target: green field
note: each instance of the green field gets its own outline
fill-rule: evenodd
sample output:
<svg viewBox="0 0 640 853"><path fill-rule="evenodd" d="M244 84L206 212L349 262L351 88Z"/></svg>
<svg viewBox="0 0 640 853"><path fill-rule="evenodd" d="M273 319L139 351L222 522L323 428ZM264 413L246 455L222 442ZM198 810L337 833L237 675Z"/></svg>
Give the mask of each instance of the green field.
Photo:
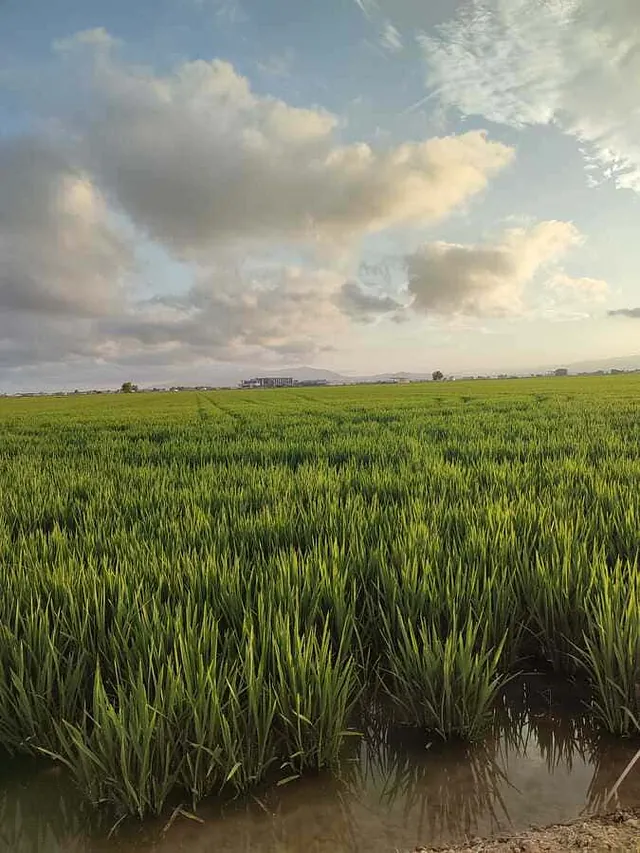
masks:
<svg viewBox="0 0 640 853"><path fill-rule="evenodd" d="M591 712L596 723L623 737L637 733L640 699L640 376L506 381L241 392L151 394L0 400L0 747L59 757L90 799L142 817L174 802L195 803L212 792L242 792L267 779L277 781L335 763L369 707L378 704L400 720L450 737L483 738L504 679L516 671L549 668L592 684Z"/></svg>

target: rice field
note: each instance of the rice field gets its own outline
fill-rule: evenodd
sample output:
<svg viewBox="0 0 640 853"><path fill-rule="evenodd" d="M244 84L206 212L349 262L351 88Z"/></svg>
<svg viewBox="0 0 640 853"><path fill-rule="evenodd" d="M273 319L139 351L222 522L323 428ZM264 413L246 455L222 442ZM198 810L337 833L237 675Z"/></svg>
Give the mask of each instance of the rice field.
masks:
<svg viewBox="0 0 640 853"><path fill-rule="evenodd" d="M370 719L386 718L448 738L480 741L490 731L504 686L518 671L547 670L588 685L587 713L603 730L624 737L637 736L640 705L640 376L606 377L234 392L152 394L0 400L0 560L0 748L61 762L89 801L123 815L155 815L180 803L191 809L211 793L229 796L337 764Z"/></svg>

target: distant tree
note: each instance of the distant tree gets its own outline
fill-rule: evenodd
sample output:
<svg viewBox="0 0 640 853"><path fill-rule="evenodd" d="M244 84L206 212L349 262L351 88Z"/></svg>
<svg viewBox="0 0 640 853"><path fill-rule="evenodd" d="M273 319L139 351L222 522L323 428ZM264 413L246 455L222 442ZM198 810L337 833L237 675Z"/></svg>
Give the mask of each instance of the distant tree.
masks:
<svg viewBox="0 0 640 853"><path fill-rule="evenodd" d="M433 381L440 381L444 379L444 375L443 374L440 370L437 370L432 373L432 377Z"/></svg>
<svg viewBox="0 0 640 853"><path fill-rule="evenodd" d="M121 393L132 393L138 390L138 386L134 385L131 381L127 382L124 382L121 387Z"/></svg>
<svg viewBox="0 0 640 853"><path fill-rule="evenodd" d="M558 368L554 371L554 375L558 377L568 376L568 369L564 368Z"/></svg>

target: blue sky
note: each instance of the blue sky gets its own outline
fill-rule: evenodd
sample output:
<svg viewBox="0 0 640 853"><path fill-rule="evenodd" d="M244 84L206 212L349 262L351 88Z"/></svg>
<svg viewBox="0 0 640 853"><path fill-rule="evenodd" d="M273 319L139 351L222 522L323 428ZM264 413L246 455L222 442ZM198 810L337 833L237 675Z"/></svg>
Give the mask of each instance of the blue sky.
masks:
<svg viewBox="0 0 640 853"><path fill-rule="evenodd" d="M353 373L391 371L487 372L559 365L588 359L637 355L640 325L637 232L640 221L640 8L634 0L614 0L605 8L594 0L437 0L327 0L141 0L135 4L89 0L4 0L0 4L0 389L113 384L125 376L141 382L204 381L251 370L308 364Z"/></svg>

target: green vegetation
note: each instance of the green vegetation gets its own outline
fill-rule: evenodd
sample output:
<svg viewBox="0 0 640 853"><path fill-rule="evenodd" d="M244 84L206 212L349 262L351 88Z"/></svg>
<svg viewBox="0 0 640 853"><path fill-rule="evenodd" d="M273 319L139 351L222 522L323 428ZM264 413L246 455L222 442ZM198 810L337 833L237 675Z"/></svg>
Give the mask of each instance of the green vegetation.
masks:
<svg viewBox="0 0 640 853"><path fill-rule="evenodd" d="M507 676L521 668L546 667L592 684L591 715L608 731L629 736L640 718L640 379L615 377L240 392L147 394L0 401L0 557L3 575L0 602L0 745L12 752L49 753L64 762L88 798L140 816L160 811L170 801L195 803L212 792L242 792L264 780L282 781L313 768L332 767L364 711L380 702L398 721L475 741L491 728L495 700Z"/></svg>

